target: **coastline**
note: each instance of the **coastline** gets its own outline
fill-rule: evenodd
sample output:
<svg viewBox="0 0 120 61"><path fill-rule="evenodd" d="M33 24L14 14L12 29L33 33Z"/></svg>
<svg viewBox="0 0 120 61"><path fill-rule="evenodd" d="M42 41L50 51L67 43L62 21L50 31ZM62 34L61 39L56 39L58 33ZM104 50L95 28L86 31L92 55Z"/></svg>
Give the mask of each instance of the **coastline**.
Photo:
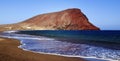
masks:
<svg viewBox="0 0 120 61"><path fill-rule="evenodd" d="M20 42L15 39L8 38L4 38L0 37L0 61L86 61L80 58L72 57L66 57L54 55L45 54L35 53L29 51L25 51L17 47L20 45Z"/></svg>

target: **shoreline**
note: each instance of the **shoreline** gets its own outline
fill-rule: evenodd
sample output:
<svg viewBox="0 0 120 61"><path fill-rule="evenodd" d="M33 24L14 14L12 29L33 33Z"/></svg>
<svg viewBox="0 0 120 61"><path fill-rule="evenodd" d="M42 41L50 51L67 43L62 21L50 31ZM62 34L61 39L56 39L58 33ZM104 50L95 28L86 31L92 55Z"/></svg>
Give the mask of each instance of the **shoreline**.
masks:
<svg viewBox="0 0 120 61"><path fill-rule="evenodd" d="M42 54L53 55L58 56L67 57L72 58L70 57L77 58L81 58L86 60L84 61L117 61L119 60L115 60L104 58L106 59L102 58L92 57L93 56L89 57L81 56L71 55L67 55L54 53L50 53L38 52L32 51L25 49L21 48L22 45L21 45L17 47L25 51L29 51L35 53ZM19 41L21 42L23 41ZM21 44L22 44L23 43L21 43Z"/></svg>
<svg viewBox="0 0 120 61"><path fill-rule="evenodd" d="M80 56L68 55L61 54L51 53L38 52L32 51L25 49L21 48L20 46L24 45L21 43L23 42L19 40L21 39L18 39L10 37L2 37L8 39L13 39L18 41L20 45L17 46L18 48L24 50L22 51L31 52L36 54L40 54L53 56L57 56L71 58L79 58L83 60L81 61L86 61L84 60L91 61L117 61L119 60L114 60L102 58L98 58L94 57L90 56L92 57ZM58 61L58 60L57 59L57 61ZM79 61L80 61L80 60L79 59Z"/></svg>
<svg viewBox="0 0 120 61"><path fill-rule="evenodd" d="M21 45L21 44L18 40L10 38L6 38L0 37L0 61L85 61L85 60L80 58L74 57L67 57L55 55L46 54L36 53L29 51L25 51L22 49L17 47Z"/></svg>
<svg viewBox="0 0 120 61"><path fill-rule="evenodd" d="M107 59L101 58L91 57L93 56L89 57L81 56L67 55L60 54L52 53L48 53L40 52L36 52L25 49L22 50L27 51L29 51L35 53L42 54L53 55L58 56L67 57L72 58L70 57L77 58L81 58L86 60L84 61L98 61L96 60L101 61L119 61L117 60ZM19 45L18 48L20 48Z"/></svg>

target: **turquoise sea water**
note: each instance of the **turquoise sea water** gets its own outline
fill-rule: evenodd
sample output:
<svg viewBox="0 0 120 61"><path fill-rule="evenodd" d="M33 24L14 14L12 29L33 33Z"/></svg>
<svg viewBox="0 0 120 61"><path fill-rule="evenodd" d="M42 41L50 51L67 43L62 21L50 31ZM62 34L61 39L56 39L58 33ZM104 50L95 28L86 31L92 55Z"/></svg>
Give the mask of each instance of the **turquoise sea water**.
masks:
<svg viewBox="0 0 120 61"><path fill-rule="evenodd" d="M55 54L62 55L72 56L77 57L82 57L80 56L87 57L95 57L91 60L90 58L86 60L97 61L101 59L104 61L110 61L110 60L112 61L114 60L119 61L120 59L120 31L112 31L108 30L100 31L80 31L76 30L72 31L60 30L40 30L42 31L38 30L34 31L28 30L30 31L24 31L8 32L2 33L0 36L3 37L15 38L20 40L22 44L22 45L18 47L25 49L26 50L27 50L40 53L40 52L45 53ZM99 58L98 60L94 60L95 58ZM109 60L107 60L108 58Z"/></svg>

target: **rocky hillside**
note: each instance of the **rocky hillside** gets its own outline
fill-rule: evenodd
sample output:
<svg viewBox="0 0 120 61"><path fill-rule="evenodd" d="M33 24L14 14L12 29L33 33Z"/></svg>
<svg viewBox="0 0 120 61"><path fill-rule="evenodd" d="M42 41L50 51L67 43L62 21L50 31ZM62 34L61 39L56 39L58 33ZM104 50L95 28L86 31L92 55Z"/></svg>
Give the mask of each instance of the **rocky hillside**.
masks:
<svg viewBox="0 0 120 61"><path fill-rule="evenodd" d="M90 23L87 17L82 13L80 9L74 8L73 9L69 9L58 12L49 13L38 15L22 22L14 24L4 25L0 25L0 31L13 30L99 30L99 28Z"/></svg>

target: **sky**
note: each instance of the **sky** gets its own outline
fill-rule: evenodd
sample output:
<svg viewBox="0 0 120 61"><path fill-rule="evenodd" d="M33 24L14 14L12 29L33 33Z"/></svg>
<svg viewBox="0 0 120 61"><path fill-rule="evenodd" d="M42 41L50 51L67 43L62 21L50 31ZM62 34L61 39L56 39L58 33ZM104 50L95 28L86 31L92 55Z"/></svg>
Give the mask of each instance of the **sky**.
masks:
<svg viewBox="0 0 120 61"><path fill-rule="evenodd" d="M120 9L120 0L0 0L0 24L8 24L20 22L28 19L39 14L41 14L46 13L59 11L64 10L70 8L77 8L81 9L81 10L88 18L90 22L98 27L102 30L120 30L120 11L119 13Z"/></svg>

